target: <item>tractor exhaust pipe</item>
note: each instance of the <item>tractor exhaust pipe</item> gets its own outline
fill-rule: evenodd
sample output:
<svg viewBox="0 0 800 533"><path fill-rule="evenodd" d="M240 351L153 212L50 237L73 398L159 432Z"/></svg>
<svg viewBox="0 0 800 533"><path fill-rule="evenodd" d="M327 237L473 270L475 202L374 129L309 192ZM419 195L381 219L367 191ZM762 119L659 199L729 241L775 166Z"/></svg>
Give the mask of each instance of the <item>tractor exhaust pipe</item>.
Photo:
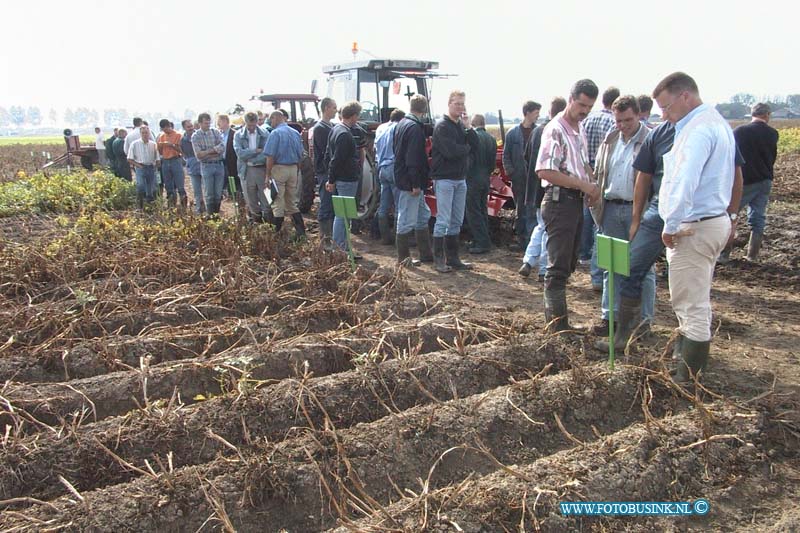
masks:
<svg viewBox="0 0 800 533"><path fill-rule="evenodd" d="M498 116L500 131L501 139L504 145L505 143L505 131L502 110L498 109Z"/></svg>

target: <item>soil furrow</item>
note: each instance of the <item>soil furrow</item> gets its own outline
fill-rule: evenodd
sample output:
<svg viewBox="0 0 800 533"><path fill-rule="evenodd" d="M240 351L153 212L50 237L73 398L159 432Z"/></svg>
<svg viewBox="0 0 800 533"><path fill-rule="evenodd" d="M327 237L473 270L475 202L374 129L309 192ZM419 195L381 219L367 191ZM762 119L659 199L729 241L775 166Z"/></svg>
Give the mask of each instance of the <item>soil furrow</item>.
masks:
<svg viewBox="0 0 800 533"><path fill-rule="evenodd" d="M335 529L335 533L390 531L453 531L478 532L499 531L532 531L551 532L597 530L603 531L614 530L649 531L691 527L706 529L720 516L715 506L725 500L714 498L708 515L665 519L622 517L613 518L564 516L559 506L559 502L678 502L710 497L712 492L729 492L744 478L763 478L763 464L767 459L760 447L763 435L759 418L751 413L738 413L734 408L718 405L707 406L709 417L695 411L665 418L654 424L637 424L588 445L557 453L528 464L518 465L463 484L450 486L420 497L404 499L367 519ZM764 486L775 484L765 477Z"/></svg>
<svg viewBox="0 0 800 533"><path fill-rule="evenodd" d="M90 421L123 414L151 402L170 398L176 389L185 403L190 403L196 395L218 395L227 390L235 390L244 375L251 380L278 380L306 373L321 376L353 368L353 358L363 357L390 358L397 352L413 350L424 353L440 349L440 339L460 338L467 345L489 340L489 330L462 325L451 315L443 315L440 321L435 317L428 317L420 327L417 319L396 325L388 324L354 332L348 337L331 340L313 336L291 339L292 345L273 349L251 345L231 350L225 354L211 359L191 359L149 367L146 371L123 371L62 383L27 384L7 383L2 394L16 410L22 410L43 424L58 425L77 417ZM4 412L0 413L0 424L18 424L18 419L10 414L8 406L4 405ZM36 431L38 426L29 424L26 431ZM389 330L381 335L380 329Z"/></svg>
<svg viewBox="0 0 800 533"><path fill-rule="evenodd" d="M74 506L64 498L51 502L58 510L42 506L25 510L25 514L53 525L70 523L73 530L105 528L121 531L195 531L212 512L212 508L223 509L238 531L262 531L266 522L276 531L282 527L290 531L314 531L334 525L337 505L348 515L352 510L347 502L356 494L359 499L386 503L409 490L420 491L420 479L427 479L431 488L457 482L473 475L495 471L500 463L529 462L573 445L573 439L589 441L643 419L640 394L645 372L631 367L619 367L614 374L597 365L502 387L467 398L418 407L370 423L335 432L330 421L313 432L275 444L265 443L263 451L252 456L242 449L238 460L225 457L202 466L188 467L155 479L142 477L131 482L84 493L85 506ZM653 414L658 416L669 410L673 399L670 391L652 382L649 388L657 399L649 404ZM21 525L20 520L8 517L0 522L4 526ZM469 447L445 453L463 444ZM304 404L314 404L313 395ZM481 446L487 453L475 451Z"/></svg>
<svg viewBox="0 0 800 533"><path fill-rule="evenodd" d="M194 406L169 410L144 410L82 426L58 438L42 434L18 441L0 451L0 494L2 498L29 496L41 499L52 498L67 491L57 480L58 475L67 476L78 490L86 490L122 482L135 474L110 455L104 447L131 464L144 467L144 462L171 453L174 467L209 462L221 451L231 455L231 450L209 436L208 430L236 447L260 439L276 442L284 439L294 428L324 425L326 415L338 429L369 421L419 405L473 395L508 383L510 379L523 379L550 364L558 371L569 364L563 353L537 336L526 336L514 344L490 343L470 348L465 355L454 352L438 352L392 360L333 375L301 381L289 380L257 390L242 397L232 394L211 399ZM305 412L298 409L300 398L311 394L319 399L320 405L304 400Z"/></svg>

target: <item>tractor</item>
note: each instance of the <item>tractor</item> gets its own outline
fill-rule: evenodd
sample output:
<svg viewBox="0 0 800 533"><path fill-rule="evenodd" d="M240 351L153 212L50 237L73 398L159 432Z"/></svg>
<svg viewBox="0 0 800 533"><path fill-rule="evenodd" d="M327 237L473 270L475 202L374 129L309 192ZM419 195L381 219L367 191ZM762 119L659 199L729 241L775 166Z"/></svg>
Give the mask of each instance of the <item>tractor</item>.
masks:
<svg viewBox="0 0 800 533"><path fill-rule="evenodd" d="M323 67L326 82L325 95L334 98L339 105L352 100L358 100L363 108L359 125L365 134L362 142L366 153L357 201L359 218L365 220L373 216L379 204L380 192L374 146L374 134L378 125L388 120L393 109L398 108L409 111L408 100L415 94L422 94L431 101L432 80L449 77L453 75L438 73L439 63L430 61L373 58L349 63L331 65ZM502 208L514 205L509 181L505 174L502 165L502 147L498 146L497 168L491 178L488 208L489 216L498 216ZM431 186L426 192L426 201L431 209L432 215L436 216L436 200ZM430 151L430 137L433 131L433 120L429 113L423 120L429 137L428 147Z"/></svg>
<svg viewBox="0 0 800 533"><path fill-rule="evenodd" d="M66 153L47 163L41 168L45 171L53 167L62 166L66 166L69 172L75 165L75 159L79 160L82 167L88 170L92 170L93 166L99 164L99 153L94 145L81 145L79 135L74 135L71 129L64 129L63 134L67 149Z"/></svg>

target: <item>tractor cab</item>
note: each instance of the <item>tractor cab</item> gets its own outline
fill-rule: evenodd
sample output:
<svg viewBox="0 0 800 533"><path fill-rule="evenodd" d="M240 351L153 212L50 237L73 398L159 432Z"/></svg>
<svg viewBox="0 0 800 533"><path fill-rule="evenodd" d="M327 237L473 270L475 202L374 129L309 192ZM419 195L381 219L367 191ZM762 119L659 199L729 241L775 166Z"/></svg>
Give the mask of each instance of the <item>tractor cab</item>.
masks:
<svg viewBox="0 0 800 533"><path fill-rule="evenodd" d="M281 109L286 111L289 115L288 122L300 131L309 129L318 120L320 115L318 106L319 98L316 94L306 93L262 94L251 97L251 99L262 103L261 109L268 117L271 112Z"/></svg>
<svg viewBox="0 0 800 533"><path fill-rule="evenodd" d="M409 98L415 94L420 94L431 100L432 79L450 77L435 70L439 67L438 62L419 60L379 59L371 59L331 65L323 67L326 85L323 91L325 95L334 99L340 105L353 100L359 101L362 106L361 120L369 130L374 130L378 124L388 121L392 110L399 108L409 113ZM432 120L429 114L424 121L432 125Z"/></svg>

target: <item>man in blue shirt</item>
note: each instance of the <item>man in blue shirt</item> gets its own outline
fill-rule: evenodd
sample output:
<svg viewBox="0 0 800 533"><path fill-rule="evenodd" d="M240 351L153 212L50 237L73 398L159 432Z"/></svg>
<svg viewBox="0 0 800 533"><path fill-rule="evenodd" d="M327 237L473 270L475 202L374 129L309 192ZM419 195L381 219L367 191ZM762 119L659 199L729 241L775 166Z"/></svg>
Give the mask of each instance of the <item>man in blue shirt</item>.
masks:
<svg viewBox="0 0 800 533"><path fill-rule="evenodd" d="M391 245L394 241L394 231L389 222L389 211L390 207L397 209L397 201L398 191L395 186L394 173L394 159L393 143L395 126L405 117L405 112L400 109L395 109L391 112L389 122L382 124L377 128L375 138L376 156L378 165L379 179L381 187L380 202L377 214L382 244Z"/></svg>
<svg viewBox="0 0 800 533"><path fill-rule="evenodd" d="M294 223L297 238L302 238L305 234L305 228L302 216L298 210L296 196L298 173L298 165L303 156L303 147L300 134L286 123L286 117L279 111L273 111L269 118L270 124L274 129L270 133L263 150L266 157L266 179L268 184L273 179L279 192L273 204L273 209L276 231L280 231L285 215L289 215Z"/></svg>
<svg viewBox="0 0 800 533"><path fill-rule="evenodd" d="M653 91L653 96L661 109L664 118L675 125L675 138L672 150L663 156L664 172L659 195L659 213L664 222L661 239L667 248L671 304L680 324L678 330L682 337L678 351L681 357L676 370L676 382L687 383L698 373L705 370L710 351L712 313L710 301L710 292L716 259L729 240L732 225L729 215L735 171L734 165L735 145L733 133L727 122L713 107L703 104L695 81L685 73L675 72L662 80Z"/></svg>

